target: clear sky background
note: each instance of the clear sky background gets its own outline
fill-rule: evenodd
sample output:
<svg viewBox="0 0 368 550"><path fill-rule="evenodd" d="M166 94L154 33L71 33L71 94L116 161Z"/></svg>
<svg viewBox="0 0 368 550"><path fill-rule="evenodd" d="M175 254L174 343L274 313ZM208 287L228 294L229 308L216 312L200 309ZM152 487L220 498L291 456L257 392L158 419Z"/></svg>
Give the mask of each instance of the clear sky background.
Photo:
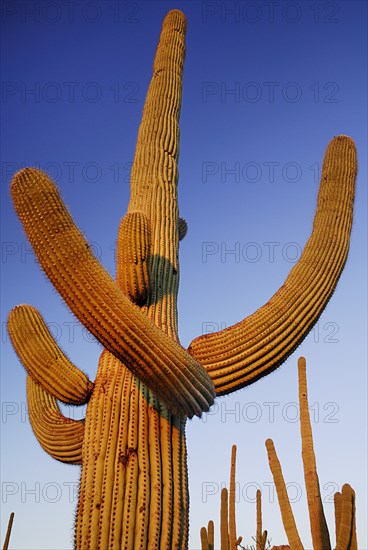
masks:
<svg viewBox="0 0 368 550"><path fill-rule="evenodd" d="M139 123L162 19L170 8L181 8L188 17L187 48L182 104L179 194L181 215L188 221L189 231L180 248L179 328L183 346L201 333L233 324L262 306L279 287L298 258L311 230L317 194L319 170L326 146L333 135L348 134L357 144L359 165L354 224L349 258L335 293L316 326L296 352L275 373L232 396L218 399L210 414L187 423L191 508L190 549L199 549L199 528L213 518L216 524L217 547L221 485L228 483L231 445L238 444L238 532L249 545L255 532L255 489L263 491L263 520L273 544L287 543L274 493L264 442L272 436L278 449L304 548L311 548L297 413L297 357L306 355L313 430L322 495L334 545L333 493L347 481L356 489L359 549L368 549L366 528L367 466L366 241L367 29L367 3L362 1L192 2L48 1L2 1L2 145L1 149L2 251L1 480L1 542L10 511L16 511L11 549L64 550L71 549L79 468L55 462L41 449L26 418L25 373L11 347L5 325L8 312L16 303L31 303L41 311L66 354L94 380L100 348L71 315L38 266L11 204L8 187L13 173L25 166L40 166L56 180L77 224L84 232L104 266L114 275L114 247L119 221L126 211L129 198L129 175ZM64 407L64 413L77 418L78 410Z"/></svg>

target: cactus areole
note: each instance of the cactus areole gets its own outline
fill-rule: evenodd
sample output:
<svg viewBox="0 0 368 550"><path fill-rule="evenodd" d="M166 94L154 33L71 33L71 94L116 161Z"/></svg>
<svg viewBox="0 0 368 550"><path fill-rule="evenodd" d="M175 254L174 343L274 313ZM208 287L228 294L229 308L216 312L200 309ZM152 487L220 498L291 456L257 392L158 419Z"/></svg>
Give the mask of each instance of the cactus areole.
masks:
<svg viewBox="0 0 368 550"><path fill-rule="evenodd" d="M178 175L179 128L186 22L183 12L172 10L164 19L138 136L131 176L131 196L128 210L121 223L118 237L116 281L109 275L93 255L87 242L74 223L53 182L41 171L29 167L14 175L11 188L15 208L44 271L74 314L105 348L100 357L96 379L93 383L69 360L55 342L39 312L30 305L16 306L9 315L8 328L14 348L28 373L27 394L32 428L41 445L52 457L67 463L82 464L75 532L75 548L80 549L179 549L188 547L188 517L189 509L185 428L187 419L208 410L217 395L228 394L250 384L278 367L295 349L317 320L335 288L347 257L352 217L356 160L353 141L345 136L337 136L329 144L326 153L313 229L299 262L294 266L280 290L260 309L237 324L222 331L196 338L187 350L180 345L177 331L178 241L186 233L186 223L178 217L177 189ZM88 403L85 421L70 420L61 414L57 401L76 404Z"/></svg>

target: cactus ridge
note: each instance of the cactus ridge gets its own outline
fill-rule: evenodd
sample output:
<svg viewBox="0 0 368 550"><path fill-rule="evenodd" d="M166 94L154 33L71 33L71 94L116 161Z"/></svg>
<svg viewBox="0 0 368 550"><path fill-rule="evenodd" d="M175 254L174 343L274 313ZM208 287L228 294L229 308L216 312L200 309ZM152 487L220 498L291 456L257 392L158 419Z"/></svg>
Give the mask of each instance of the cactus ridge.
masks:
<svg viewBox="0 0 368 550"><path fill-rule="evenodd" d="M61 414L56 399L45 391L31 376L27 376L27 397L30 422L35 435L43 449L52 457L62 462L73 464L81 464L82 460L82 446L84 434L84 421L67 418Z"/></svg>
<svg viewBox="0 0 368 550"><path fill-rule="evenodd" d="M191 417L208 409L213 402L214 393L212 383L202 366L178 344L153 325L123 293L93 255L88 244L73 222L55 186L45 174L35 169L24 169L15 176L12 183L13 200L18 214L43 269L75 315L103 345L127 366L176 412ZM167 384L171 379L172 385Z"/></svg>
<svg viewBox="0 0 368 550"><path fill-rule="evenodd" d="M28 305L20 305L13 308L8 317L8 330L13 347L29 375L47 391L52 396L66 403L79 405L87 402L93 388L93 384L83 372L75 366L71 362L59 347L37 309Z"/></svg>
<svg viewBox="0 0 368 550"><path fill-rule="evenodd" d="M317 208L314 220L312 233L299 260L290 272L284 284L268 302L254 313L239 323L216 333L206 334L193 340L188 350L207 370L213 380L218 395L227 394L257 380L281 364L296 348L317 320L335 288L347 257L352 220L352 208L354 197L354 185L356 173L356 154L353 141L345 136L337 136L330 143L327 149L323 165Z"/></svg>

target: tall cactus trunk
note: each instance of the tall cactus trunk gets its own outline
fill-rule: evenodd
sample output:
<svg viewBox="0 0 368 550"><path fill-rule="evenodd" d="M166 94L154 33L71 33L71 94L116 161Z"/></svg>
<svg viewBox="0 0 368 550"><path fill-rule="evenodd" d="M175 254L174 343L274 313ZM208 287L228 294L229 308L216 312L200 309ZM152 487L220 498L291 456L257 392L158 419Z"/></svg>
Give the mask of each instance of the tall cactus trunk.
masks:
<svg viewBox="0 0 368 550"><path fill-rule="evenodd" d="M77 549L164 548L186 548L188 541L188 486L186 460L185 419L172 414L158 398L112 354L105 350L101 355L94 389L87 412L82 457L82 471L75 540ZM178 11L171 11L164 21L154 63L152 80L148 91L138 138L131 178L131 198L127 216L141 212L149 223L152 244L149 261L149 288L141 309L153 323L177 342L177 299L179 272L178 255L177 159L178 155L182 73L185 47L185 17ZM117 282L124 292L125 273L119 272L126 257L118 251Z"/></svg>
<svg viewBox="0 0 368 550"><path fill-rule="evenodd" d="M188 523L188 497L186 463L185 422L170 414L164 406L142 383L109 352L105 350L101 355L93 394L88 407L83 448L82 471L77 519L75 544L77 549L98 548L102 549L141 548L183 548L187 547Z"/></svg>

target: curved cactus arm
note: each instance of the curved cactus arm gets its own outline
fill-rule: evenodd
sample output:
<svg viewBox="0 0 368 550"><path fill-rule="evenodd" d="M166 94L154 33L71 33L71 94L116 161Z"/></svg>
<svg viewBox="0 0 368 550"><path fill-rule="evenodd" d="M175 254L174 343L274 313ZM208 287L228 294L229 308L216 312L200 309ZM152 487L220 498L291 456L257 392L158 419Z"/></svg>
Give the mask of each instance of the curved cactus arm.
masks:
<svg viewBox="0 0 368 550"><path fill-rule="evenodd" d="M345 484L342 488L341 495L342 493L341 504L341 514L338 535L336 543L336 550L356 550L357 548L356 530L355 521L355 492L349 484Z"/></svg>
<svg viewBox="0 0 368 550"><path fill-rule="evenodd" d="M97 339L160 397L173 412L191 417L206 411L213 402L214 392L213 385L206 372L196 360L148 319L123 293L93 255L88 244L74 223L60 196L56 187L44 173L35 169L24 169L15 176L12 182L12 195L17 212L44 271L75 315Z"/></svg>
<svg viewBox="0 0 368 550"><path fill-rule="evenodd" d="M298 533L294 517L288 496L286 487L281 467L272 439L266 440L266 445L270 467L276 488L280 510L284 527L290 546L293 550L303 550L303 546Z"/></svg>
<svg viewBox="0 0 368 550"><path fill-rule="evenodd" d="M323 548L323 550L330 550L331 546L327 523L325 518L321 496L315 456L308 404L308 398L306 372L306 361L304 357L299 357L298 362L299 392L300 414L300 423L302 446L302 456L310 522L313 545L314 548Z"/></svg>
<svg viewBox="0 0 368 550"><path fill-rule="evenodd" d="M84 373L71 363L55 341L41 315L37 309L28 305L20 305L13 308L8 317L8 331L14 348L20 360L30 376L52 396L66 403L79 405L87 402L93 389L93 384Z"/></svg>
<svg viewBox="0 0 368 550"><path fill-rule="evenodd" d="M138 305L143 305L146 301L149 295L150 287L150 280L149 265L151 250L151 239L149 223L147 216L142 212L135 211L127 214L122 218L119 229L117 245L117 272L116 281L119 287L130 300Z"/></svg>
<svg viewBox="0 0 368 550"><path fill-rule="evenodd" d="M52 457L62 462L73 464L81 464L82 460L82 447L84 432L84 421L80 420L74 420L63 416L59 409L56 399L50 395L38 384L33 380L31 376L27 376L27 397L30 421L34 433L43 449Z"/></svg>
<svg viewBox="0 0 368 550"><path fill-rule="evenodd" d="M282 286L268 302L254 313L239 323L222 331L201 336L192 341L188 351L204 366L214 382L217 394L228 394L253 382L278 367L293 352L310 330L319 317L331 296L344 266L347 257L352 220L356 166L356 153L353 141L348 136L337 136L329 143L324 160L316 213L312 233L297 264L293 268Z"/></svg>

